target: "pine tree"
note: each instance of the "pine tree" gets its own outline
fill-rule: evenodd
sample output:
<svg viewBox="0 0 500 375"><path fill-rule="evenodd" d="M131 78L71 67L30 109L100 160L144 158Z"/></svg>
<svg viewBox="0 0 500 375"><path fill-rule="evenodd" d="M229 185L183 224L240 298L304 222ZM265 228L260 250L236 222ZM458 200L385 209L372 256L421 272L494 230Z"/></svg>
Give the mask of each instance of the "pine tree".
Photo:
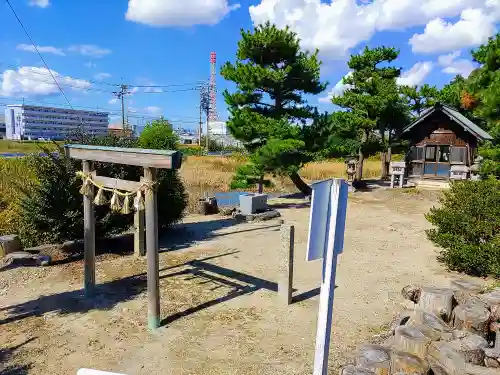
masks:
<svg viewBox="0 0 500 375"><path fill-rule="evenodd" d="M262 182L264 173L275 173L289 176L298 189L305 194L310 194L311 189L300 177L298 173L303 164L310 160L310 153L306 147L307 127L306 123L317 116L317 110L308 104L303 96L307 94L319 94L326 88L326 84L320 82L320 62L317 55L318 51L311 54L301 50L299 38L288 28L280 29L269 23L257 27L252 31L241 31L241 39L238 44L236 63L227 62L220 71L224 78L237 84L235 92L224 91L224 98L229 108L230 116L227 124L232 136L243 142L250 155L250 163L240 171L240 178L246 169L261 175L256 179Z"/></svg>

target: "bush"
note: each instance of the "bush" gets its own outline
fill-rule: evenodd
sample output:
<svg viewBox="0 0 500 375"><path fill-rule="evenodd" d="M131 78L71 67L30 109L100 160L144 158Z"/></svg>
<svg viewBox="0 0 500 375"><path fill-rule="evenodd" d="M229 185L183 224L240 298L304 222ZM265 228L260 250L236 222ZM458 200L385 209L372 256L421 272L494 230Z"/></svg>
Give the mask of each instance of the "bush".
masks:
<svg viewBox="0 0 500 375"><path fill-rule="evenodd" d="M173 223L180 220L187 205L188 197L178 171L172 170L160 169L157 176L158 182L158 216L160 229L165 229ZM178 147L178 137L173 133L171 125L165 120L161 119L148 124L141 134L138 141L140 147L148 149L165 149L176 150Z"/></svg>
<svg viewBox="0 0 500 375"><path fill-rule="evenodd" d="M488 179L480 181L461 181L453 182L450 189L444 192L440 200L441 206L432 208L425 218L436 227L427 231L428 238L434 243L442 248L439 258L449 269L479 276L493 275L497 277L500 276L500 182L495 179Z"/></svg>
<svg viewBox="0 0 500 375"><path fill-rule="evenodd" d="M33 182L23 182L24 186L20 186L22 193L18 232L25 246L30 246L46 243L59 243L69 240L77 240L83 238L83 199L79 191L82 184L81 179L76 176L76 172L81 170L81 163L67 158L61 146L58 156L46 156L32 155L28 159L29 164L36 177ZM187 199L184 188L175 171L160 170L158 174L158 213L159 227L163 229L180 220L184 209L187 203ZM126 215L115 213L110 210L109 206L95 206L96 228L96 237L101 238L120 233L130 228L133 222L133 213ZM116 178L139 181L140 177L143 173L143 169L139 167L105 163L94 163L94 168L98 174ZM138 140L110 136L102 138L82 137L78 140L83 143L106 146L127 147L138 147ZM142 146L148 149L146 140L142 139Z"/></svg>
<svg viewBox="0 0 500 375"><path fill-rule="evenodd" d="M161 118L147 124L141 133L139 140L139 147L147 149L172 150L176 150L178 145L179 139L177 135L173 131L172 125L166 120Z"/></svg>

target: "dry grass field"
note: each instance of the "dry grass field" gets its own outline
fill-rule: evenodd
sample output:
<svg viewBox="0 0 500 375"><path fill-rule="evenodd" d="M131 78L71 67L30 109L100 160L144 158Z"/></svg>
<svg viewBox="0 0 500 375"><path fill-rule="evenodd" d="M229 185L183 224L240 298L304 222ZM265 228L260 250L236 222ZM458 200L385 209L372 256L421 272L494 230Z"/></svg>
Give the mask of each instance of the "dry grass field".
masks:
<svg viewBox="0 0 500 375"><path fill-rule="evenodd" d="M228 191L231 180L238 166L245 162L245 157L221 156L186 156L180 171L189 197L189 203L185 213L189 214L195 212L199 198L203 197L204 193L224 192ZM20 181L33 178L32 173L28 168L23 158L2 158L0 162L0 200L7 202L13 202L19 195L19 191L16 187ZM346 177L346 170L344 162L340 160L321 161L308 164L300 171L300 175L308 182L335 177ZM282 177L265 176L273 182L273 187L265 189L268 192L291 193L298 191L288 178ZM380 173L380 160L366 160L364 170L364 177L368 179L378 177ZM1 217L10 214L9 210L5 208L0 210L0 229L5 220Z"/></svg>
<svg viewBox="0 0 500 375"><path fill-rule="evenodd" d="M236 157L210 156L188 156L185 161L181 169L181 175L184 181L189 197L188 213L193 212L198 199L202 197L204 193L223 192L229 191L229 185L236 168L244 162L244 159ZM330 160L331 161L316 162L308 164L300 171L300 175L308 182L335 177L347 177L345 165L342 161L336 160ZM296 188L291 182L289 178L266 176L272 180L274 186L267 190L273 192L296 192ZM364 177L368 179L380 176L380 161L376 160L366 160L364 168Z"/></svg>

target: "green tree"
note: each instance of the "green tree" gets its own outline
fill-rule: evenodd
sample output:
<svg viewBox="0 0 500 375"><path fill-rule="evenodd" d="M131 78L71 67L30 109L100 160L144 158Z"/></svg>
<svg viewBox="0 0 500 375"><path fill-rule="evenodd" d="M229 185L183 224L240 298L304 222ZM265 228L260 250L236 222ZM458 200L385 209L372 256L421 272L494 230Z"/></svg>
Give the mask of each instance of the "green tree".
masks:
<svg viewBox="0 0 500 375"><path fill-rule="evenodd" d="M462 96L465 89L466 81L464 77L460 75L456 75L453 79L440 90L438 96L439 101L443 103L453 107L459 110L463 110L462 101Z"/></svg>
<svg viewBox="0 0 500 375"><path fill-rule="evenodd" d="M80 162L67 158L62 147L58 146L59 155L55 156L49 153L53 150L41 149L50 156L31 155L27 158L27 162L34 176L33 180L26 181L25 175L19 180L18 187L21 191L18 225L18 232L24 244L30 246L47 243L59 243L69 240L80 240L83 235L83 199L79 191L82 184L81 179L75 174L82 168ZM183 185L176 171L160 170L158 174L158 225L163 229L180 220L187 201L187 196ZM95 206L96 228L96 237L101 238L120 233L129 228L133 222L133 214L122 215L111 211L108 206ZM148 144L148 136L140 140L111 136L95 138L82 133L77 141L85 144L120 147L137 147L139 143L146 148L154 148L162 143L157 143L155 138L151 138L153 143ZM97 162L92 165L99 175L135 181L139 181L144 169L134 166ZM157 133L160 139L166 139L161 134ZM169 148L175 148L176 144L171 144Z"/></svg>
<svg viewBox="0 0 500 375"><path fill-rule="evenodd" d="M249 153L252 173L277 173L289 176L299 190L310 195L311 189L300 177L298 173L303 164L312 158L306 147L306 123L317 116L317 110L309 105L303 97L304 94L319 94L326 88L326 84L320 82L320 62L317 55L318 51L310 54L301 50L298 36L288 28L280 29L269 23L255 27L254 31L241 31L241 39L238 43L236 63L226 62L220 71L224 78L236 84L236 89L232 94L226 89L224 96L230 115L227 125L232 135L243 143Z"/></svg>
<svg viewBox="0 0 500 375"><path fill-rule="evenodd" d="M388 65L398 57L399 53L398 49L381 46L373 49L366 47L362 53L351 56L348 65L353 74L344 77L343 82L347 87L342 96L334 96L331 101L346 111L345 120L348 125L357 128L358 154L358 165L355 179L357 183L361 182L363 171L363 163L369 151L369 146L373 145L374 140L377 136L382 149L387 149L391 142L391 136L408 122L408 107L401 96L400 91L396 83L396 79L400 74L400 69ZM386 155L384 151L381 155L383 167L383 178L387 171Z"/></svg>
<svg viewBox="0 0 500 375"><path fill-rule="evenodd" d="M440 206L432 208L426 216L427 220L435 227L427 231L428 238L442 249L439 258L449 269L478 276L484 276L489 275L500 276L500 182L495 179L486 179L481 181L461 181L453 182L449 190L444 191L440 201Z"/></svg>
<svg viewBox="0 0 500 375"><path fill-rule="evenodd" d="M479 63L480 67L473 71L468 78L463 84L461 95L461 102L464 114L477 124L486 130L494 138L493 142L488 142L480 147L479 154L485 158L481 172L482 176L492 175L500 177L500 74L500 33L495 36L489 39L487 43L472 51L472 56L475 62Z"/></svg>
<svg viewBox="0 0 500 375"><path fill-rule="evenodd" d="M415 86L401 86L400 90L406 100L408 106L413 116L419 117L424 110L431 107L435 105L438 100L439 94L439 90L435 86L431 86L427 84L425 84L419 87Z"/></svg>
<svg viewBox="0 0 500 375"><path fill-rule="evenodd" d="M173 130L171 123L162 117L160 119L154 120L146 125L140 135L139 140L139 146L144 148L170 150L176 150L179 142L179 138Z"/></svg>

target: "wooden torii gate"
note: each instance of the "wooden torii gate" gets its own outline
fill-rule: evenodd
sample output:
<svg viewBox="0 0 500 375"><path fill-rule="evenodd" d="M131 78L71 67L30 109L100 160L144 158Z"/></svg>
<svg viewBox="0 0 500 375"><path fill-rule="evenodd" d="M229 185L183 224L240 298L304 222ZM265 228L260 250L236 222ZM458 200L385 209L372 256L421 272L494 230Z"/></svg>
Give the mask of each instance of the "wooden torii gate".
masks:
<svg viewBox="0 0 500 375"><path fill-rule="evenodd" d="M157 150L83 145L64 145L66 155L70 158L81 160L83 167L83 178L84 224L84 286L85 296L93 296L95 289L95 227L94 204L94 186L115 191L127 191L126 196L136 194L140 200L143 193L144 195L147 267L148 319L149 329L157 329L160 325L159 263L159 255L156 178L156 169L177 169L181 167L182 157L180 151ZM92 168L92 162L104 162L144 167L144 176L141 182L118 179L102 176L98 176ZM136 218L141 216L137 213Z"/></svg>

